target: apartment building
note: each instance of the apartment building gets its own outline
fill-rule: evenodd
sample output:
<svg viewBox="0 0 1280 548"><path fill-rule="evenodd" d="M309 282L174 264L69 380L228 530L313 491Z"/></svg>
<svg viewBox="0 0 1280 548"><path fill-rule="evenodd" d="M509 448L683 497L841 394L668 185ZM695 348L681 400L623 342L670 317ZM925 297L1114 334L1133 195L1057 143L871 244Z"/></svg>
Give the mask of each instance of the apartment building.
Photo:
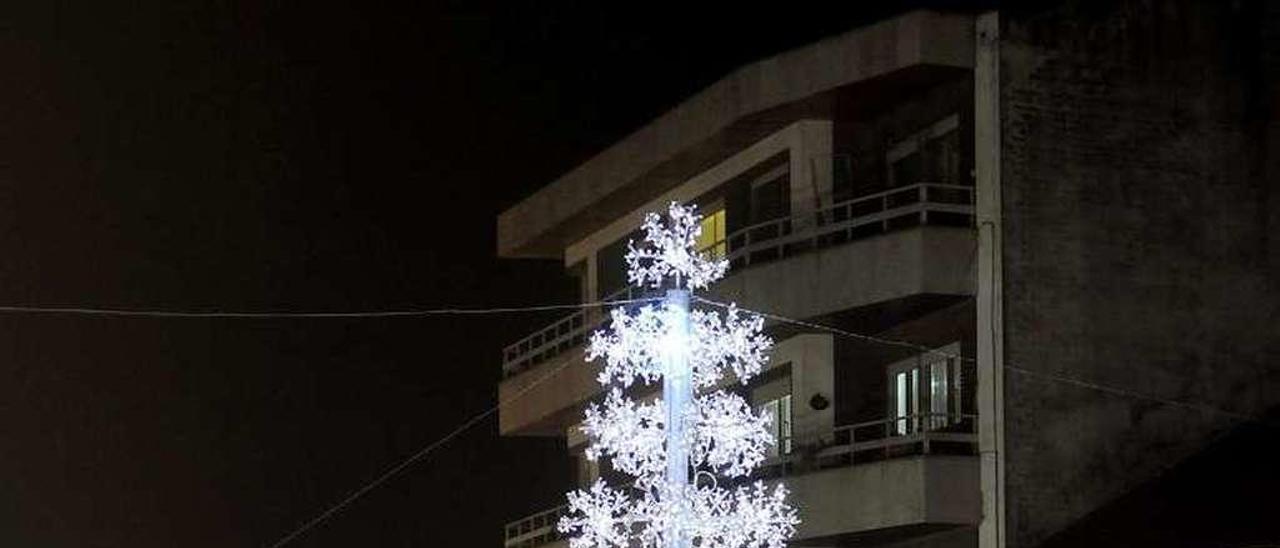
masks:
<svg viewBox="0 0 1280 548"><path fill-rule="evenodd" d="M1024 546L1155 542L1177 537L1185 520L1149 515L1129 517L1132 499L1255 417L1265 417L1280 400L1279 344L1280 200L1271 181L1280 180L1276 103L1277 10L1262 2L1091 2L1079 0L999 13L908 12L740 68L504 212L498 219L499 256L561 260L586 301L633 297L621 259L644 214L673 201L697 204L704 217L702 248L731 262L729 275L709 290L709 297L802 322L770 321L775 344L769 370L741 390L753 405L775 418L779 447L760 475L787 484L803 521L793 544L800 546ZM611 471L582 457L581 412L600 392L582 349L605 312L584 309L505 347L500 398L522 394L500 411L501 435L562 437L582 486ZM507 525L507 547L565 546L553 529L561 508L544 508ZM1207 539L1232 539L1233 526L1223 522L1195 529ZM1125 534L1089 529L1101 519L1130 524ZM1280 477L1271 472L1254 482L1280 488ZM1258 519L1248 531L1275 531Z"/></svg>
<svg viewBox="0 0 1280 548"><path fill-rule="evenodd" d="M623 256L645 213L661 210L671 201L697 204L703 216L703 249L730 260L730 274L711 289L708 297L775 314L907 341L973 357L975 260L973 158L973 19L969 16L916 11L740 69L502 214L499 220L499 255L558 259L578 281L583 301L624 298L637 291L627 285ZM973 363L835 336L829 332L780 323L769 328L776 341L768 371L742 390L752 403L775 418L778 450L761 474L788 482L804 520L797 540L826 544L907 539L948 530L974 539L980 514ZM577 312L505 348L502 395L514 394L552 371L558 371L500 412L501 434L559 436L579 464L578 481L585 486L608 469L581 456L586 440L576 431L585 404L599 395L594 366L583 362L583 341L602 319L603 311ZM555 510L510 525L509 546L553 545Z"/></svg>

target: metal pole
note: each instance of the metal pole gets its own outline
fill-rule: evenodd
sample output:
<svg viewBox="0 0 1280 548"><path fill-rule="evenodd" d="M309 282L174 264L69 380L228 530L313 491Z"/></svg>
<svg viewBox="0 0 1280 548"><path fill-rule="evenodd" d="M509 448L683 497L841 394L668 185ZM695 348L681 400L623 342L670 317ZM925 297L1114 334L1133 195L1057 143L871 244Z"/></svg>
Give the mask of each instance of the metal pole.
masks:
<svg viewBox="0 0 1280 548"><path fill-rule="evenodd" d="M663 400L666 404L666 439L667 461L666 480L671 493L682 493L689 483L689 455L683 440L685 436L684 414L691 404L693 393L688 352L691 333L689 317L690 291L682 289L668 289L664 301L669 314L669 340L665 355L663 383ZM690 541L673 528L667 535L669 548L689 548ZM689 510L683 507L682 513Z"/></svg>

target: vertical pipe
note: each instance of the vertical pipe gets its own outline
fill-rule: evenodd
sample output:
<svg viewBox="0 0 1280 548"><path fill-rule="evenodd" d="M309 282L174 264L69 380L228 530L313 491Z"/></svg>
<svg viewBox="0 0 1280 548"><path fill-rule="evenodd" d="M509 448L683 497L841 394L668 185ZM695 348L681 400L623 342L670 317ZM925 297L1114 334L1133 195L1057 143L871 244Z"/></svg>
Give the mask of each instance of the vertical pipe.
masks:
<svg viewBox="0 0 1280 548"><path fill-rule="evenodd" d="M975 128L975 211L978 237L976 301L977 321L976 337L978 430L980 454L980 485L982 497L982 520L979 527L979 547L984 548L1005 548L1006 541L1005 460L1002 452L1005 446L1004 415L1004 358L1002 294L1002 226L1000 53L999 16L998 12L988 12L977 17L975 32L974 106Z"/></svg>
<svg viewBox="0 0 1280 548"><path fill-rule="evenodd" d="M689 291L682 289L669 289L663 302L668 312L669 330L665 358L663 382L663 400L666 404L666 439L667 459L666 482L672 493L682 492L689 483L689 458L687 448L683 441L685 434L684 415L691 405L693 394L688 350L691 333L689 317ZM669 548L686 548L690 546L689 540L673 530L667 534Z"/></svg>

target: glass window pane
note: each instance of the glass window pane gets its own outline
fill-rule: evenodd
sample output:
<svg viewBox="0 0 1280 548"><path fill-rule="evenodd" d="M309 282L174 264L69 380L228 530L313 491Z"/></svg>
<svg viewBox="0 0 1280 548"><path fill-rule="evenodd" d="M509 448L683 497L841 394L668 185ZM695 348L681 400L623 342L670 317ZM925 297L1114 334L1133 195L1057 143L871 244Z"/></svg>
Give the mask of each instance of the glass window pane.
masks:
<svg viewBox="0 0 1280 548"><path fill-rule="evenodd" d="M931 416L929 422L932 428L939 428L945 425L947 421L946 415L949 409L947 363L944 361L932 363L930 369L930 410Z"/></svg>
<svg viewBox="0 0 1280 548"><path fill-rule="evenodd" d="M725 244L725 209L719 209L705 214L700 223L701 232L697 239L696 244L698 250L709 254L714 258L720 258L724 256Z"/></svg>
<svg viewBox="0 0 1280 548"><path fill-rule="evenodd" d="M777 441L777 434L780 422L779 418L778 400L771 400L759 406L764 416L765 416L771 430L775 436L775 441ZM778 446L776 442L774 445L769 448L766 454L771 457L778 455Z"/></svg>
<svg viewBox="0 0 1280 548"><path fill-rule="evenodd" d="M895 417L900 418L908 416L907 405L907 376L905 372L900 372L895 375ZM902 435L907 433L905 420L901 419L896 422L896 429L898 434Z"/></svg>
<svg viewBox="0 0 1280 548"><path fill-rule="evenodd" d="M923 410L920 401L920 372L919 368L914 368L910 370L910 384L908 389L910 394L910 402L909 413L913 415L913 420L909 421L912 426L911 431L915 431L920 425L919 415Z"/></svg>
<svg viewBox="0 0 1280 548"><path fill-rule="evenodd" d="M779 399L779 411L778 445L784 455L791 453L792 439L792 400L791 395L786 395Z"/></svg>
<svg viewBox="0 0 1280 548"><path fill-rule="evenodd" d="M960 365L953 360L947 360L952 371L951 396L951 406L953 415L952 422L960 422L961 414L965 411L962 407L962 398L961 369Z"/></svg>

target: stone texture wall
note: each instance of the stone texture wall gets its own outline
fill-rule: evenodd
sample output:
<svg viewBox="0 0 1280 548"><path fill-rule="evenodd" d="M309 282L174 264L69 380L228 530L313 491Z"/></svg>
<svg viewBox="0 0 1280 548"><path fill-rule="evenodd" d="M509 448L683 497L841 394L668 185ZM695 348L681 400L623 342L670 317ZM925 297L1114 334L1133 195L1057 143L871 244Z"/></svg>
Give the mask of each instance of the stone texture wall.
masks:
<svg viewBox="0 0 1280 548"><path fill-rule="evenodd" d="M1002 12L1001 86L1005 351L1007 546L1035 546L1123 494L1151 480L1239 424L1229 415L1147 398L1203 403L1236 413L1260 414L1280 403L1280 140L1277 66L1280 18L1275 4L1258 1L1126 0L1062 2L1051 8ZM1111 388L1102 389L1064 381L1062 376Z"/></svg>

